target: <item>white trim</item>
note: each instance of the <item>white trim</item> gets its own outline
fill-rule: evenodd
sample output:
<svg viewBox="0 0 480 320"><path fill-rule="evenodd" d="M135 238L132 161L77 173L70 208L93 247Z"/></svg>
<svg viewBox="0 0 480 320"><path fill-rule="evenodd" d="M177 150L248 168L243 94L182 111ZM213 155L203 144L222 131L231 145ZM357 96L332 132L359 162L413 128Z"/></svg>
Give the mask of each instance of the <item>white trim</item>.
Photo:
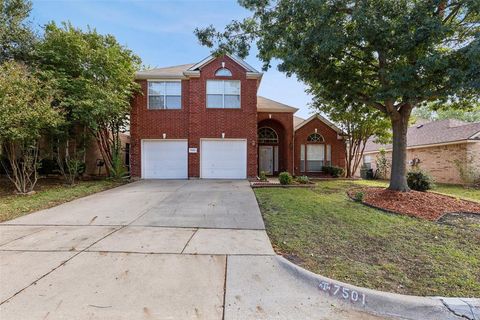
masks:
<svg viewBox="0 0 480 320"><path fill-rule="evenodd" d="M271 144L279 144L280 141L279 136L276 130L271 127L267 126L262 126L257 128L257 142L260 144L259 140L258 135L259 130L265 128L272 130L275 134L277 138L277 142L275 143L272 142ZM267 145L269 144L267 143L266 143Z"/></svg>
<svg viewBox="0 0 480 320"><path fill-rule="evenodd" d="M245 159L246 168L245 177L248 178L248 140L245 138L200 138L199 148L200 156L199 167L200 165L200 179L204 178L203 177L202 168L203 155L202 146L202 142L205 141L245 141L246 146Z"/></svg>
<svg viewBox="0 0 480 320"><path fill-rule="evenodd" d="M467 139L480 139L480 131L474 134L470 137Z"/></svg>
<svg viewBox="0 0 480 320"><path fill-rule="evenodd" d="M183 90L182 82L181 80L173 79L165 80L159 79L156 79L152 80L147 80L147 110L183 110L183 103L182 99L183 95L182 88ZM152 82L176 82L180 83L180 108L166 108L166 99L167 95L165 94L163 95L165 99L164 104L165 104L165 108L155 109L150 109L149 102L150 92L150 88L149 83ZM165 89L166 91L166 87L165 85Z"/></svg>
<svg viewBox="0 0 480 320"><path fill-rule="evenodd" d="M136 80L145 80L162 81L166 81L173 80L171 81L180 80L184 80L189 78L183 75L174 75L156 74L158 75L152 74L136 74L135 77Z"/></svg>
<svg viewBox="0 0 480 320"><path fill-rule="evenodd" d="M298 126L294 128L294 132L298 130L305 125L316 118L323 122L324 123L339 134L340 135L344 134L343 133L341 129L336 126L331 122L319 114L314 114L303 122L298 125Z"/></svg>
<svg viewBox="0 0 480 320"><path fill-rule="evenodd" d="M189 163L188 150L188 139L163 139L157 138L159 139L141 139L141 179L144 179L145 173L144 171L145 169L144 144L145 141L166 141L170 142L177 141L187 142L187 147L186 151L187 155L187 180L189 175L188 168Z"/></svg>
<svg viewBox="0 0 480 320"><path fill-rule="evenodd" d="M224 55L228 57L246 70L247 71L247 75L252 78L261 78L263 74L258 71L243 60L238 57L234 55L228 54ZM184 75L190 75L190 72L194 72L206 65L217 58L216 56L210 55L193 66L186 71L185 70Z"/></svg>
<svg viewBox="0 0 480 320"><path fill-rule="evenodd" d="M476 140L464 139L466 140L460 140L442 143L421 145L409 146L406 148L407 150L425 148L441 146L445 146L450 145L468 143L480 143L480 141ZM380 148L378 150L370 151L366 151L362 154L369 154L378 153ZM392 151L392 148L383 148L384 150L388 152Z"/></svg>
<svg viewBox="0 0 480 320"><path fill-rule="evenodd" d="M205 109L212 109L233 110L242 110L242 98L241 100L242 87L241 80L233 79L206 79L205 82ZM222 102L223 107L208 107L208 82L210 81L218 81L223 83L223 87ZM234 82L238 82L239 84L239 108L225 108L225 82L227 81ZM214 95L216 94L212 94L210 95Z"/></svg>

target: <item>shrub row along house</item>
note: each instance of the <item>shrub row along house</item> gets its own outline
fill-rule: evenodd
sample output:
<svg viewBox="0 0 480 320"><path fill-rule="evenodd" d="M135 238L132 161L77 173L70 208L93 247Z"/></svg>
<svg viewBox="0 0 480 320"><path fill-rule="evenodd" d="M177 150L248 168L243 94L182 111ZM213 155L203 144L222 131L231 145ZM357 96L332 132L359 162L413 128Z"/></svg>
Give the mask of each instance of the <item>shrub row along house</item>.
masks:
<svg viewBox="0 0 480 320"><path fill-rule="evenodd" d="M469 177L463 175L476 174L480 174L480 123L468 123L457 120L444 120L417 124L408 128L407 137L407 159L409 167L417 167L426 171L438 182L445 183L459 184L468 182ZM376 169L376 158L381 148L385 149L387 159L391 160L392 145L381 145L374 143L374 139L370 139L366 145L363 160L363 165L369 168Z"/></svg>
<svg viewBox="0 0 480 320"><path fill-rule="evenodd" d="M211 56L195 64L189 64L137 72L137 80L141 86L141 93L135 96L132 102L131 123L131 173L133 177L169 179L186 178L214 178L241 179L257 176L262 170L267 174L276 174L285 170L296 175L321 175L323 165L333 165L343 167L345 163L344 146L340 130L321 116L315 115L306 120L293 116L297 109L257 95L263 74L235 56L227 55L219 57Z"/></svg>

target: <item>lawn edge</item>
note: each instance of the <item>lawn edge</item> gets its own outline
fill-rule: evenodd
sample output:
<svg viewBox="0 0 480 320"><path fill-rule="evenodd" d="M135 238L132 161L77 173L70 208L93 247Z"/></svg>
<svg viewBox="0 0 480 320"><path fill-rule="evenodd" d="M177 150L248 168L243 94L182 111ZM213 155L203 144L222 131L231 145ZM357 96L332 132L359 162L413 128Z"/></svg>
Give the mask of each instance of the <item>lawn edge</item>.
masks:
<svg viewBox="0 0 480 320"><path fill-rule="evenodd" d="M366 299L365 305L360 307L352 304L353 307L375 314L392 317L399 317L403 319L421 319L425 320L476 319L455 310L463 309L471 306L460 298L429 296L421 296L403 295L395 293L387 292L356 286L316 274L301 267L293 263L278 254L276 258L279 264L293 276L307 285L313 287L323 294L330 294L319 287L322 282L327 282L333 285L337 285L357 292L365 295ZM344 303L346 301L337 295L338 300ZM479 304L480 306L480 299L474 299Z"/></svg>
<svg viewBox="0 0 480 320"><path fill-rule="evenodd" d="M129 181L113 186L108 186L107 188L94 192L75 197L71 199L52 204L51 206L47 206L35 209L31 211L23 212L21 214L10 219L2 220L0 220L0 224L4 223L8 223L8 222L27 215L45 210L71 202L79 199L97 194L111 190L115 188L121 187L132 183L137 181Z"/></svg>

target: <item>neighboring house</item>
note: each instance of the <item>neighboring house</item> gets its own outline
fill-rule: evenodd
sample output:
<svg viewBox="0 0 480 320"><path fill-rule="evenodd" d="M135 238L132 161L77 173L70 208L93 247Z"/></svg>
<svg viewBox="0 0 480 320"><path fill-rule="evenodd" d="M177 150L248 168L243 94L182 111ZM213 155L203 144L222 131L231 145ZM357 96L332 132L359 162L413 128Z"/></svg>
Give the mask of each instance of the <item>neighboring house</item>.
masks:
<svg viewBox="0 0 480 320"><path fill-rule="evenodd" d="M431 174L437 182L458 184L462 182L458 169L455 163L480 168L480 123L468 123L456 120L444 120L418 124L408 128L407 139L407 159L409 167L416 164ZM376 170L375 162L379 148L384 148L387 152L387 157L391 162L391 154L392 146L375 144L372 139L367 142L364 154L363 164Z"/></svg>
<svg viewBox="0 0 480 320"><path fill-rule="evenodd" d="M102 155L99 147L94 138L80 130L76 137L70 140L68 151L72 157L78 152L80 160L82 160L85 164L85 169L84 176L106 176L107 174ZM53 142L49 140L49 138L44 137L40 143L40 157L43 161L48 160L50 164L50 166L44 163L44 168L40 167L40 173L45 174L57 174L57 153L58 151ZM130 136L128 132L120 133L121 153L121 157L124 164L128 169L130 157L129 155L130 143ZM85 142L81 142L81 136L85 135L87 139ZM60 151L65 153L65 148Z"/></svg>
<svg viewBox="0 0 480 320"><path fill-rule="evenodd" d="M296 108L262 97L256 97L263 74L236 57L227 55L220 57L209 57L197 63L137 72L136 76L142 90L132 101L131 125L131 172L134 177L167 179L190 178L212 178L241 179L257 176L261 170L271 175L286 171L296 175L310 175L321 174L322 166L328 164L344 166L344 144L339 129L320 116L313 116L306 120L295 117Z"/></svg>

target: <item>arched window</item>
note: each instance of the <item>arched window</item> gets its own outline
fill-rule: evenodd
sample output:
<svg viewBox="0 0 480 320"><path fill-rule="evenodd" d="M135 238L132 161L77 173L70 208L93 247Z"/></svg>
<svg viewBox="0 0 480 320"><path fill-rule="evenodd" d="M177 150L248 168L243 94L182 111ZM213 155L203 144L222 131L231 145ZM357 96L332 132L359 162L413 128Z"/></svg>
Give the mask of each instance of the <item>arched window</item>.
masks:
<svg viewBox="0 0 480 320"><path fill-rule="evenodd" d="M261 143L266 144L268 143L273 144L278 143L278 136L276 132L271 128L267 127L263 127L258 129L258 142Z"/></svg>
<svg viewBox="0 0 480 320"><path fill-rule="evenodd" d="M325 141L322 135L321 135L317 133L312 133L312 134L308 136L307 141L308 142L323 142Z"/></svg>
<svg viewBox="0 0 480 320"><path fill-rule="evenodd" d="M226 68L220 68L220 69L216 71L215 76L232 76L232 74L230 70Z"/></svg>

